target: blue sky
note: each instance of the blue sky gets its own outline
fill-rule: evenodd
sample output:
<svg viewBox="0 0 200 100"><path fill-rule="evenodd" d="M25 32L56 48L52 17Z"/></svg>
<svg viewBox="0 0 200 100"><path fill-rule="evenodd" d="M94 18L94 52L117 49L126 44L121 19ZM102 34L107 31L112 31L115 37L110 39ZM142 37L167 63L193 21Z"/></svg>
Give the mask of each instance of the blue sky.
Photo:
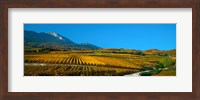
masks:
<svg viewBox="0 0 200 100"><path fill-rule="evenodd" d="M31 30L37 32L55 32L75 42L76 43L90 43L103 48L114 48L135 49L142 50L151 49L168 50L177 48L176 47L176 24L24 24L24 29L27 30Z"/></svg>

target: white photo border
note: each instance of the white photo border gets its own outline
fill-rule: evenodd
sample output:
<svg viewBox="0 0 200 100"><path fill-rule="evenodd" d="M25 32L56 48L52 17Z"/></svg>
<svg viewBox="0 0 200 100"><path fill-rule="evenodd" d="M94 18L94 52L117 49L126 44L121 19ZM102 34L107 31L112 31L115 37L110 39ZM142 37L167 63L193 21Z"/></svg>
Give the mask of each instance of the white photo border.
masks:
<svg viewBox="0 0 200 100"><path fill-rule="evenodd" d="M192 92L192 8L9 8L8 13L8 35L9 39L8 44L8 86L8 92ZM112 76L46 76L24 76L24 68L23 64L24 60L24 44L24 23L52 23L75 23L116 23L147 24L167 24L176 23L176 68L177 72L175 77L171 76L141 77L134 77Z"/></svg>

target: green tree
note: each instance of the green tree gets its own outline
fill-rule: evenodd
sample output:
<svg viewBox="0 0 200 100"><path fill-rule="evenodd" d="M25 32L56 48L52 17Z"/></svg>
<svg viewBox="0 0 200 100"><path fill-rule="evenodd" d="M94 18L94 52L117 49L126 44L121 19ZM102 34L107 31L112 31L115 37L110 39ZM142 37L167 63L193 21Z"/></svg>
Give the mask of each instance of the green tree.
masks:
<svg viewBox="0 0 200 100"><path fill-rule="evenodd" d="M161 65L162 63L164 68L172 66L174 62L173 62L171 58L164 56L166 57L162 57L164 58L160 61Z"/></svg>

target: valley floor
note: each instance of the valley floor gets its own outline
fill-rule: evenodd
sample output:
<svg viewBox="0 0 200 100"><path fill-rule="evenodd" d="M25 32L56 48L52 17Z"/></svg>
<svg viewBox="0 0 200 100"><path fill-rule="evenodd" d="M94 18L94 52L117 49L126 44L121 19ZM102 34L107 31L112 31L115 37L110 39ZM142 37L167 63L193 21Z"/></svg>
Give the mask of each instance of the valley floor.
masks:
<svg viewBox="0 0 200 100"><path fill-rule="evenodd" d="M141 76L174 76L176 75L175 66L175 57L168 56L164 55L152 54L148 52L149 53L145 55L139 54L134 54L127 52L120 53L110 52L107 51L103 53L98 51L92 51L94 52L88 51L81 52L83 51L68 52L52 51L54 52L44 53L35 53L25 54L24 59L24 75L27 76ZM159 70L159 69L165 67L170 70Z"/></svg>

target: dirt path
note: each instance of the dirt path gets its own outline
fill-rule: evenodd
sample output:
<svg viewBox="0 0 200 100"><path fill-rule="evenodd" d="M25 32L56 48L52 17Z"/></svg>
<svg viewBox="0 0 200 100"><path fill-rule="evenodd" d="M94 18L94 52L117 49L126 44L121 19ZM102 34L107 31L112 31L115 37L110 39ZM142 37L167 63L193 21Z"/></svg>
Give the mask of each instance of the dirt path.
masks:
<svg viewBox="0 0 200 100"><path fill-rule="evenodd" d="M148 72L152 70L145 70L147 71L142 71L130 74L124 75L125 76L142 76L140 74L144 72ZM167 70L169 68L160 68L157 70Z"/></svg>
<svg viewBox="0 0 200 100"><path fill-rule="evenodd" d="M147 71L143 71L130 74L124 75L125 76L142 76L140 74L144 72L149 72L151 70L145 70Z"/></svg>

